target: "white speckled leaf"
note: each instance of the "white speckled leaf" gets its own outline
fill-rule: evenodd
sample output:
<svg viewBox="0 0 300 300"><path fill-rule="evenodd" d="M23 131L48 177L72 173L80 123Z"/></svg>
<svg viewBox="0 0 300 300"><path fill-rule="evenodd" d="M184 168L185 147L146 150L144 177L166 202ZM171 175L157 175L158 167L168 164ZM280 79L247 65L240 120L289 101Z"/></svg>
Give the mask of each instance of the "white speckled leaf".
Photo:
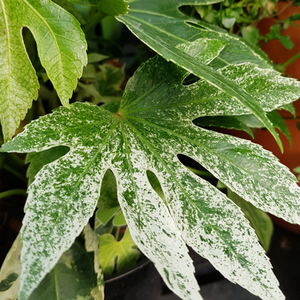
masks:
<svg viewBox="0 0 300 300"><path fill-rule="evenodd" d="M0 114L5 140L10 139L14 134L21 120L23 120L28 110L31 106L33 99L37 99L37 92L39 85L34 69L27 54L22 36L22 28L26 27L30 29L37 43L38 53L42 64L46 70L48 76L51 80L63 104L68 106L68 101L77 85L77 79L81 76L83 67L87 63L86 52L86 44L84 36L79 23L74 17L59 6L53 3L49 0L0 0L0 24L3 24L0 31L0 89L1 93L0 110Z"/></svg>
<svg viewBox="0 0 300 300"><path fill-rule="evenodd" d="M225 75L218 72L221 67L249 62L253 63L261 68L268 69L272 68L266 59L256 53L253 46L248 45L239 38L229 34L221 29L189 17L182 14L178 9L181 5L200 4L205 4L210 1L168 0L154 0L150 1L146 0L130 0L129 3L129 12L116 18L123 23L141 40L151 48L166 59L172 61L195 75L204 79L228 94L232 98L236 99L241 107L245 107L261 121L274 137L282 151L283 149L278 134L272 124L256 101L252 99L251 94L239 86L237 78L230 78Z"/></svg>
<svg viewBox="0 0 300 300"><path fill-rule="evenodd" d="M183 299L200 299L196 282L193 276L194 270L186 249L185 242L206 258L229 279L238 283L263 299L285 299L278 288L278 283L271 270L271 266L260 245L254 232L238 207L222 193L204 180L198 177L181 164L177 157L179 152L196 160L239 195L263 210L269 211L292 222L299 222L299 203L300 189L296 183L296 179L271 153L248 141L205 130L194 125L191 121L201 115L210 103L225 95L202 80L188 87L180 84L189 73L157 56L140 67L127 84L119 112L114 114L89 103L74 103L69 110L63 107L29 124L21 134L3 146L4 151L28 152L44 150L56 146L66 146L71 149L67 154L42 168L29 188L29 195L22 233L24 244L22 255L23 272L21 278L21 289L20 300L25 300L37 283L55 264L59 257L72 243L93 213L99 197L101 182L107 169L111 169L116 177L119 201L134 241L143 253L152 260L169 287ZM168 207L152 188L147 176L148 169L159 179ZM232 105L230 112L235 114L239 106ZM278 101L274 96L270 101L276 106ZM209 100L210 91L215 91L214 96ZM250 88L245 82L245 90ZM254 91L259 93L262 87Z"/></svg>

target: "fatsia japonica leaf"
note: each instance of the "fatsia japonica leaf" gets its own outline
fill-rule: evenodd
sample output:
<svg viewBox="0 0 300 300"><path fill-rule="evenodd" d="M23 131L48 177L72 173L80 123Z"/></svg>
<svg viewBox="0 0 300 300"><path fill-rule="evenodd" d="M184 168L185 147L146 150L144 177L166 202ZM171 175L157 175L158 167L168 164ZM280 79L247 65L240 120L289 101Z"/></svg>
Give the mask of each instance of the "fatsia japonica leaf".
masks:
<svg viewBox="0 0 300 300"><path fill-rule="evenodd" d="M278 283L271 270L271 266L252 229L238 207L214 186L194 174L181 164L176 155L183 154L196 160L233 191L257 207L282 217L291 222L299 223L299 200L300 190L296 183L296 179L272 154L261 147L248 141L205 130L193 124L192 120L202 115L218 112L236 115L250 112L233 99L226 100L227 95L203 80L187 86L181 84L190 73L157 56L141 66L126 86L119 111L115 114L90 103L73 103L70 108L61 107L50 114L30 123L22 133L2 147L3 151L29 152L41 151L58 146L67 146L70 150L65 155L41 169L30 186L22 232L24 245L21 258L23 267L19 300L25 300L48 271L52 269L62 253L68 249L93 213L99 198L101 182L108 168L115 174L118 190L118 199L134 241L142 252L152 260L168 286L181 298L193 300L200 299L197 284L193 276L194 271L185 242L206 258L231 281L238 283L263 299L283 299ZM281 101L274 95L261 103L262 107L267 109L288 103L299 88L296 84L288 84L290 79L283 79L280 88L283 95L286 88L286 96ZM164 201L152 188L147 175L147 171L153 172L159 181L164 195ZM251 89L246 80L241 80L245 90ZM265 91L262 82L255 91ZM227 66L220 72L228 72ZM269 73L264 81L267 85Z"/></svg>
<svg viewBox="0 0 300 300"><path fill-rule="evenodd" d="M266 69L271 69L270 64L256 53L253 46L248 45L239 38L231 35L215 27L184 15L178 9L180 6L193 4L195 5L212 3L217 1L165 0L155 0L151 1L145 0L133 0L129 1L129 13L116 17L119 21L124 23L136 36L151 48L168 60L172 61L199 77L203 78L226 93L231 97L239 101L241 106L247 107L264 125L272 134L282 151L282 144L274 127L257 102L253 100L250 94L239 86L238 82L240 78L239 74L234 74L233 78L229 78L224 74L219 74L218 69L227 65L249 62L256 64L261 68Z"/></svg>
<svg viewBox="0 0 300 300"><path fill-rule="evenodd" d="M32 33L36 41L38 52L41 62L54 86L63 104L68 106L68 101L77 85L77 79L81 76L83 67L86 63L86 44L84 36L79 23L74 17L59 6L48 0L0 0L0 24L3 24L0 34L0 43L1 47L0 58L0 89L2 97L0 103L0 114L5 140L10 139L14 134L21 120L23 120L34 99L36 99L39 86L35 71L26 52L22 36L22 28L27 27Z"/></svg>

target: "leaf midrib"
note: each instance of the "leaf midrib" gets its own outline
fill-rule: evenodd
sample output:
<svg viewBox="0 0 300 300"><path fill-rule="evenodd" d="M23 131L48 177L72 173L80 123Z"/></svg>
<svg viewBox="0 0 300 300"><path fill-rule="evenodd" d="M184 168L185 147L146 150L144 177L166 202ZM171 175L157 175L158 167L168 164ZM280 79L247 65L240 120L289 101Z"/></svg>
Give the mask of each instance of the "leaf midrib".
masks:
<svg viewBox="0 0 300 300"><path fill-rule="evenodd" d="M1 5L2 7L3 15L5 23L5 28L6 32L7 40L8 45L10 45L10 32L8 24L8 20L5 11L6 13L5 5L3 0L0 0ZM7 66L9 70L9 77L11 77L12 70L11 66L12 67L11 49L11 48L12 47L8 47L7 52L8 50L8 66ZM7 89L8 97L9 100L10 98L10 89L11 88ZM10 80L8 80L9 87L11 85L10 82Z"/></svg>
<svg viewBox="0 0 300 300"><path fill-rule="evenodd" d="M151 145L140 133L131 123L126 120L125 121L132 130L135 131L138 136L143 144L148 146L148 147L156 157L162 164L166 169L173 179L173 181L177 183L177 184L180 188L183 194L185 194L189 201L201 215L203 218L211 227L219 237L224 243L224 244L228 246L228 247L235 256L239 263L239 256L237 252L232 248L230 244L228 244L226 240L224 240L216 229L216 227L212 225L211 224L206 218L204 214L202 212L192 200L181 185L176 178L173 173L164 162L160 155L155 151ZM256 279L260 282L260 280L257 276L257 275L253 273L251 269L246 265L249 272L250 273L254 275ZM267 290L268 293L271 294L268 289Z"/></svg>
<svg viewBox="0 0 300 300"><path fill-rule="evenodd" d="M126 157L129 165L130 166L131 180L134 186L136 196L137 195L138 195L136 186L135 182L133 178L133 170L131 162L129 155L130 151L129 150L127 139L125 132L124 126L123 122L120 122L121 126L121 129L124 140L126 153ZM165 254L164 251L160 251L161 254L164 259L168 264L169 267L169 260L167 259ZM140 202L139 197L136 198L139 200L138 203L141 213L142 212L144 211L140 208L142 207ZM157 234L153 234L153 232L151 226L148 228L151 233L151 236L155 236ZM140 220L140 214L138 214L138 220ZM169 280L169 284L172 286L171 282ZM181 235L180 238L181 239L182 239ZM124 122L128 123L127 121ZM161 250L160 247L159 250ZM128 203L127 200L126 202Z"/></svg>
<svg viewBox="0 0 300 300"><path fill-rule="evenodd" d="M138 98L137 99L133 101L125 107L126 109L127 110L134 106L145 98L155 90L158 88L169 79L167 78L164 79L159 83L155 85L150 89L149 89L143 94ZM123 111L121 106L120 110L120 114Z"/></svg>
<svg viewBox="0 0 300 300"><path fill-rule="evenodd" d="M38 11L26 0L22 0L38 17L45 25L52 36L53 39L56 47L58 50L59 55L60 59L58 60L59 62L60 69L63 70L62 56L63 51L60 51L60 48L57 42L57 40L55 34L52 30L48 23L46 21ZM64 80L64 76L62 75L60 76L61 80L61 81L65 82ZM53 3L49 1L49 5L53 5ZM28 23L28 28L32 27L29 24ZM64 73L60 71L59 75Z"/></svg>

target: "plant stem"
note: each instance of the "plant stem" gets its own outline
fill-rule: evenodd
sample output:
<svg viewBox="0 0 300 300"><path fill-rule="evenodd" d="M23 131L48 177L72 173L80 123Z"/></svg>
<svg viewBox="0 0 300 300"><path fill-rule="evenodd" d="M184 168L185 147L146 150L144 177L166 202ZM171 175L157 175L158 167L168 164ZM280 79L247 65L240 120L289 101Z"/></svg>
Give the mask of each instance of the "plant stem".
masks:
<svg viewBox="0 0 300 300"><path fill-rule="evenodd" d="M86 24L82 26L82 28L86 35L91 29L95 28L96 25L101 22L101 20L105 18L107 15L100 11L98 11L98 12L94 14L90 20Z"/></svg>
<svg viewBox="0 0 300 300"><path fill-rule="evenodd" d="M11 196L18 195L26 196L27 194L25 190L21 189L13 189L11 190L10 190L3 192L0 193L0 199Z"/></svg>
<svg viewBox="0 0 300 300"><path fill-rule="evenodd" d="M18 171L14 168L7 164L5 164L4 166L3 164L3 169L4 169L8 171L14 175L19 178L24 182L26 182L26 180L21 172Z"/></svg>
<svg viewBox="0 0 300 300"><path fill-rule="evenodd" d="M116 232L115 237L116 241L119 241L120 230L120 226L119 225L116 229Z"/></svg>
<svg viewBox="0 0 300 300"><path fill-rule="evenodd" d="M284 63L280 65L285 68L286 67L300 57L300 52L299 52L287 61Z"/></svg>

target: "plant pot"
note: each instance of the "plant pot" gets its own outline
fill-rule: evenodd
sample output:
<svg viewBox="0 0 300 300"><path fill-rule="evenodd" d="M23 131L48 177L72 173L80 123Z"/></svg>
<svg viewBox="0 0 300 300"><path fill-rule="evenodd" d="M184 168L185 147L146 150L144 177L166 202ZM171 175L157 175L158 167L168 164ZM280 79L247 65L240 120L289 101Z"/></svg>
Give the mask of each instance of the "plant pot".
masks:
<svg viewBox="0 0 300 300"><path fill-rule="evenodd" d="M292 49L288 50L280 43L278 39L270 41L261 47L261 48L268 56L274 64L283 64L299 52L300 52L300 20L293 21L298 27L290 25L286 30L282 30L281 34L284 36L288 35L295 46ZM278 16L278 20L283 20L290 17L291 15L300 13L300 7L295 5L291 4L291 2L280 2L277 4ZM285 71L285 75L300 80L300 57L286 67ZM257 28L259 29L260 35L264 36L269 32L270 26L275 25L277 19L270 17L272 18L266 18L262 20L257 23ZM297 114L297 116L300 116L300 99L294 103ZM289 116L291 115L287 112L282 111L279 113L283 116Z"/></svg>
<svg viewBox="0 0 300 300"><path fill-rule="evenodd" d="M161 295L162 285L162 280L153 263L146 258L138 263L133 269L129 270L128 269L123 272L117 273L105 280L105 300L152 300L159 299Z"/></svg>
<svg viewBox="0 0 300 300"><path fill-rule="evenodd" d="M295 167L300 166L300 132L297 127L298 121L300 124L300 99L293 103L296 111L296 119L292 118L290 113L283 111L278 111L283 118L291 134L293 141L292 146L290 146L289 142L281 133L280 136L283 143L284 153L281 153L279 148L271 134L266 130L259 129L255 131L255 137L254 142L262 145L265 149L270 150L273 154L279 158L280 162L289 167L292 172ZM289 50L284 47L278 40L272 40L265 44L261 48L275 64L283 64L298 53L300 52L300 20L295 21L295 23L298 27L290 25L287 29L281 32L283 36L288 35L295 46ZM290 17L292 15L300 12L300 7L294 5L290 2L279 2L277 6L279 20L283 20ZM300 80L300 57L287 66L285 69L285 75ZM276 23L276 18L266 18L258 22L257 26L262 36L269 32L269 28ZM271 216L273 221L278 225L296 233L300 234L300 226L288 223L279 218Z"/></svg>

